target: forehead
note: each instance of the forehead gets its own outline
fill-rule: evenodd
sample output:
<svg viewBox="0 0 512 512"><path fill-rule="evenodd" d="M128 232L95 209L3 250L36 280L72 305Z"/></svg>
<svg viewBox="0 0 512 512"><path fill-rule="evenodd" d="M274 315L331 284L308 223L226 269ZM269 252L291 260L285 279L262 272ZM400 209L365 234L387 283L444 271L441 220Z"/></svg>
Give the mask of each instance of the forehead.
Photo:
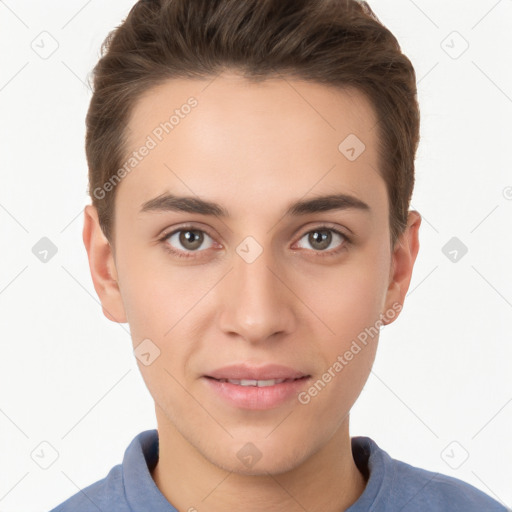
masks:
<svg viewBox="0 0 512 512"><path fill-rule="evenodd" d="M354 194L367 202L383 201L384 183L378 172L377 135L377 119L373 109L363 94L355 89L341 89L321 84L280 77L254 83L236 74L222 74L213 79L198 80L180 79L170 80L148 91L139 98L132 111L127 130L129 153L145 146L150 148L120 183L118 195L129 196L129 205L139 205L166 191L180 194L206 196L221 203L228 198L240 208L250 204L253 212L256 201L266 198L268 210L273 201L288 202L308 194L345 192Z"/></svg>

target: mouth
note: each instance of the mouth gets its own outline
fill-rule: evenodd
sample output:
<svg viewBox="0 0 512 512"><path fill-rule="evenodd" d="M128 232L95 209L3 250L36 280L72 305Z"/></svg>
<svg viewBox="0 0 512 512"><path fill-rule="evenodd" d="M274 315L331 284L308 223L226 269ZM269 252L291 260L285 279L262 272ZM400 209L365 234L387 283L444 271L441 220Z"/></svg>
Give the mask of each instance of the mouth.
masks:
<svg viewBox="0 0 512 512"><path fill-rule="evenodd" d="M242 364L221 368L203 376L203 381L206 385L206 392L211 395L212 399L217 400L224 404L237 409L254 410L263 410L274 409L296 400L298 395L305 387L311 378L311 374L306 374L289 367L277 365L269 365L257 367Z"/></svg>
<svg viewBox="0 0 512 512"><path fill-rule="evenodd" d="M210 376L206 376L206 378L215 380L215 381L223 383L229 383L234 385L248 387L246 386L259 387L268 387L278 385L278 384L294 382L300 380L304 380L309 378L309 375L299 377L295 378L290 378L282 379L282 378L258 380L256 379L232 379L222 378L218 379Z"/></svg>
<svg viewBox="0 0 512 512"><path fill-rule="evenodd" d="M219 381L229 382L239 385L258 385L260 382L262 387L266 385L269 386L286 381L291 381L310 376L303 372L287 366L276 364L267 364L260 366L256 366L246 362L239 364L234 364L213 370L202 376L212 378Z"/></svg>

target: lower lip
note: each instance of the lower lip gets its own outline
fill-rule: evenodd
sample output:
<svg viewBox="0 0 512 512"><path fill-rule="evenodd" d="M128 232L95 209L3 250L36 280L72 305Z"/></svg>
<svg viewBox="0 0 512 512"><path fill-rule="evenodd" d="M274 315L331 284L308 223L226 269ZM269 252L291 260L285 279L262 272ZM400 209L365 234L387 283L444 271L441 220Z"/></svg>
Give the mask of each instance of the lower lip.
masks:
<svg viewBox="0 0 512 512"><path fill-rule="evenodd" d="M234 384L227 382L221 382L212 378L203 377L207 384L215 393L232 405L242 409L262 410L275 408L279 406L292 398L296 398L297 395L309 380L309 376L292 381L284 382L270 386L259 387L255 386L243 386Z"/></svg>

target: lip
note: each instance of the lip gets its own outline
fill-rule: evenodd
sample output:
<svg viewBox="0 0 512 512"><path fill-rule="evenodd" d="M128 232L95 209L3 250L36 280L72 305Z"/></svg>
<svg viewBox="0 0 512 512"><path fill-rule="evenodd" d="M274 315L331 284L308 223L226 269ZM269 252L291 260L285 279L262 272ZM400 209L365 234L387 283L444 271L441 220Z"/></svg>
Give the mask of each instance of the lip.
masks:
<svg viewBox="0 0 512 512"><path fill-rule="evenodd" d="M238 364L223 367L212 371L204 375L206 377L211 377L215 379L234 379L239 380L243 379L258 380L281 379L296 379L308 376L308 374L302 372L286 366L275 364L269 364L262 366L254 366L246 364Z"/></svg>
<svg viewBox="0 0 512 512"><path fill-rule="evenodd" d="M224 402L237 408L255 410L273 409L296 397L310 379L310 375L304 373L285 366L272 364L258 367L244 364L240 365L232 365L217 369L202 377L208 389ZM286 379L285 382L263 387L255 386L243 386L219 380L217 379L248 380Z"/></svg>

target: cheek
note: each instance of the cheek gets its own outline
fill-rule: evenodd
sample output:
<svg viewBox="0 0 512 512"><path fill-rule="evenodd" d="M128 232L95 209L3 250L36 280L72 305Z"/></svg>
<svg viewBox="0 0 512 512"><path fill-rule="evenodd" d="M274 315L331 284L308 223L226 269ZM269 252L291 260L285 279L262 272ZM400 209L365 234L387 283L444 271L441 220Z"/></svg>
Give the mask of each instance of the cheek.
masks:
<svg viewBox="0 0 512 512"><path fill-rule="evenodd" d="M118 266L122 299L132 334L145 337L153 336L159 339L165 339L164 335L186 314L195 298L196 302L200 290L196 290L197 285L183 268L173 267L166 259L165 251L159 247L145 249L126 243L119 253L124 255Z"/></svg>
<svg viewBox="0 0 512 512"><path fill-rule="evenodd" d="M369 376L376 354L380 331L380 318L385 291L386 266L348 265L344 269L340 269L322 288L310 296L314 303L311 307L329 329L319 324L317 331L326 334L317 336L316 350L323 360L322 372L303 398L311 404L310 408L306 407L305 414L313 422L324 422L326 426L340 423L357 399Z"/></svg>
<svg viewBox="0 0 512 512"><path fill-rule="evenodd" d="M362 330L374 324L382 311L386 293L388 272L387 263L385 257L374 254L365 255L361 252L350 261L337 267L333 267L321 275L316 275L316 279L309 276L302 284L303 294L307 299L308 305L333 332L327 331L339 339L346 339L355 336Z"/></svg>
<svg viewBox="0 0 512 512"><path fill-rule="evenodd" d="M199 267L174 266L169 263L163 250L155 249L152 254L135 251L126 254L120 275L123 302L129 325L134 350L145 340L150 340L156 347L155 351L159 354L152 364L147 366L138 361L139 368L147 386L157 392L162 385L166 389L169 384L175 383L169 373L181 381L186 364L192 353L198 349L198 343L202 338L201 333L197 331L197 315L204 314L204 298L218 280L218 276L213 271L207 273L199 271Z"/></svg>

